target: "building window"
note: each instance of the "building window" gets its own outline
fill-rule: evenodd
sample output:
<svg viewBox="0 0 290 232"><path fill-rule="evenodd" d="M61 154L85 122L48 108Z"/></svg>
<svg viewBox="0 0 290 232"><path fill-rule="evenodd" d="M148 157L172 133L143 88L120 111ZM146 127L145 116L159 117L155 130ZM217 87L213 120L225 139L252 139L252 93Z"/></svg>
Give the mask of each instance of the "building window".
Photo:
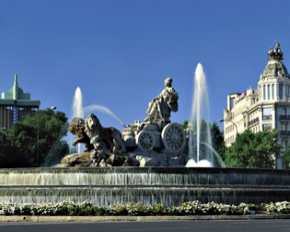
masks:
<svg viewBox="0 0 290 232"><path fill-rule="evenodd" d="M272 124L263 124L262 127L263 130L271 130L272 128Z"/></svg>
<svg viewBox="0 0 290 232"><path fill-rule="evenodd" d="M283 99L284 94L283 91L283 84L281 84L283 83L279 84L279 99Z"/></svg>
<svg viewBox="0 0 290 232"><path fill-rule="evenodd" d="M282 141L281 144L281 151L284 152L286 151L287 145L287 141Z"/></svg>
<svg viewBox="0 0 290 232"><path fill-rule="evenodd" d="M275 89L275 84L272 84L272 99L275 99L275 94L276 96Z"/></svg>
<svg viewBox="0 0 290 232"><path fill-rule="evenodd" d="M266 100L266 87L267 86L263 85L263 100Z"/></svg>
<svg viewBox="0 0 290 232"><path fill-rule="evenodd" d="M234 102L235 98L231 97L233 98L230 98L230 109L231 111L234 107Z"/></svg>
<svg viewBox="0 0 290 232"><path fill-rule="evenodd" d="M263 120L271 120L272 118L272 109L270 108L263 108L263 112L262 110L263 116Z"/></svg>

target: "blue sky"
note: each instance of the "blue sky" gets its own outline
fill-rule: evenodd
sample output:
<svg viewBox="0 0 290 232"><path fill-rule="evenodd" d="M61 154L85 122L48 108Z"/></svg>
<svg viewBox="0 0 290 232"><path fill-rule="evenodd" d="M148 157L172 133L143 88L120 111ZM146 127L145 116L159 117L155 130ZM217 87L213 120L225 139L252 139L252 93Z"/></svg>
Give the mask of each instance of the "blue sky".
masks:
<svg viewBox="0 0 290 232"><path fill-rule="evenodd" d="M6 92L12 87L15 73L18 74L20 88L31 94L32 100L41 100L41 110L56 105L58 110L65 112L68 117L72 117L72 102L76 88L80 86L83 96L83 105L87 106L95 104L107 107L116 114L125 125L146 118L146 111L149 101L161 92L165 78L169 76L173 78L173 86L179 94L179 112L172 113L171 121L182 122L189 119L191 114L195 70L198 63L202 64L206 74L210 100L210 120L217 123L223 116L223 111L226 106L226 97L229 93L242 92L250 87L256 88L259 77L267 63L267 50L275 45L275 39L279 42L284 55L284 63L290 71L290 0L242 0L236 1L228 0L24 0L0 0L0 92ZM121 124L115 119L101 112L93 112L99 117L103 126L113 126L122 130Z"/></svg>

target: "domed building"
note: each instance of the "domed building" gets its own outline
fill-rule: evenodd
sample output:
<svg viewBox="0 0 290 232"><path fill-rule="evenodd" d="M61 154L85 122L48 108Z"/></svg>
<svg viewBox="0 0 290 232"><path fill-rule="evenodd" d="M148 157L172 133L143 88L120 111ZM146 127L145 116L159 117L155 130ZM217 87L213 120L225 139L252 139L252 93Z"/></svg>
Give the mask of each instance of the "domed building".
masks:
<svg viewBox="0 0 290 232"><path fill-rule="evenodd" d="M259 131L270 129L277 129L279 136L279 141L283 151L290 143L290 121L290 76L283 62L283 54L280 47L280 45L277 41L274 49L270 48L267 55L268 62L263 72L260 76L257 89L248 88L244 93L239 93L229 94L227 97L227 108L224 112L224 124L224 138L226 146L230 146L235 140L237 133L241 133L249 128L255 133ZM276 160L276 168L282 168L282 160Z"/></svg>
<svg viewBox="0 0 290 232"><path fill-rule="evenodd" d="M22 120L25 116L29 115L33 115L39 108L40 104L40 100L31 100L30 93L24 93L22 89L19 87L18 82L18 77L16 74L14 77L14 83L13 87L8 91L10 92L3 92L0 101L0 131L2 131L10 128L11 124Z"/></svg>

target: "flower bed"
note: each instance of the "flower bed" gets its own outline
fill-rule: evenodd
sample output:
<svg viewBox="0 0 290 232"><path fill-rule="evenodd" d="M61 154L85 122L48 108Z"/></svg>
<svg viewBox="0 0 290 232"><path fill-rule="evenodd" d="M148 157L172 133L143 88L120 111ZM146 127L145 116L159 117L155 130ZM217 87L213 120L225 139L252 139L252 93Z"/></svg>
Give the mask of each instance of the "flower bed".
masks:
<svg viewBox="0 0 290 232"><path fill-rule="evenodd" d="M173 206L167 207L159 203L153 205L145 205L141 203L136 203L128 202L125 204L114 204L107 207L93 205L90 201L85 201L81 203L77 203L69 201L65 201L57 203L44 203L40 204L16 203L0 202L0 215L33 215L66 216L91 216L118 215L141 216L164 215L242 215L255 213L257 210L266 212L272 214L290 214L290 202L286 201L273 203L263 203L259 205L242 203L236 206L212 202L202 203L197 200L190 202L185 202L178 206Z"/></svg>

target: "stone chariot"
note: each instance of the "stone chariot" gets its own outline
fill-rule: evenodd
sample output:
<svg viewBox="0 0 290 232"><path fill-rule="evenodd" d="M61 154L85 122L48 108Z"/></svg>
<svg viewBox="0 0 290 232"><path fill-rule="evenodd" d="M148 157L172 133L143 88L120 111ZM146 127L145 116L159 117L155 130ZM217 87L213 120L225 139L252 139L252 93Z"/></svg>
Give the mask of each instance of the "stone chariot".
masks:
<svg viewBox="0 0 290 232"><path fill-rule="evenodd" d="M186 137L183 129L181 125L175 122L171 123L170 119L170 115L171 111L176 112L178 109L178 94L172 86L172 80L170 77L165 79L164 83L165 87L159 95L152 100L149 104L147 111L147 116L143 123L137 121L132 125L128 127L122 132L123 136L126 146L131 147L137 147L143 151L149 152L154 149L158 150L164 148L171 153L178 153L183 150L186 142Z"/></svg>
<svg viewBox="0 0 290 232"><path fill-rule="evenodd" d="M150 102L147 111L147 117L145 118L143 123L136 121L133 125L129 126L122 132L123 138L127 147L135 147L137 146L140 150L148 152L154 149L157 150L164 148L170 153L178 153L183 150L186 142L186 138L185 133L183 128L180 124L176 123L171 123L170 118L171 111L176 112L178 109L178 94L172 86L172 78L169 77L164 80L165 87L161 93Z"/></svg>

